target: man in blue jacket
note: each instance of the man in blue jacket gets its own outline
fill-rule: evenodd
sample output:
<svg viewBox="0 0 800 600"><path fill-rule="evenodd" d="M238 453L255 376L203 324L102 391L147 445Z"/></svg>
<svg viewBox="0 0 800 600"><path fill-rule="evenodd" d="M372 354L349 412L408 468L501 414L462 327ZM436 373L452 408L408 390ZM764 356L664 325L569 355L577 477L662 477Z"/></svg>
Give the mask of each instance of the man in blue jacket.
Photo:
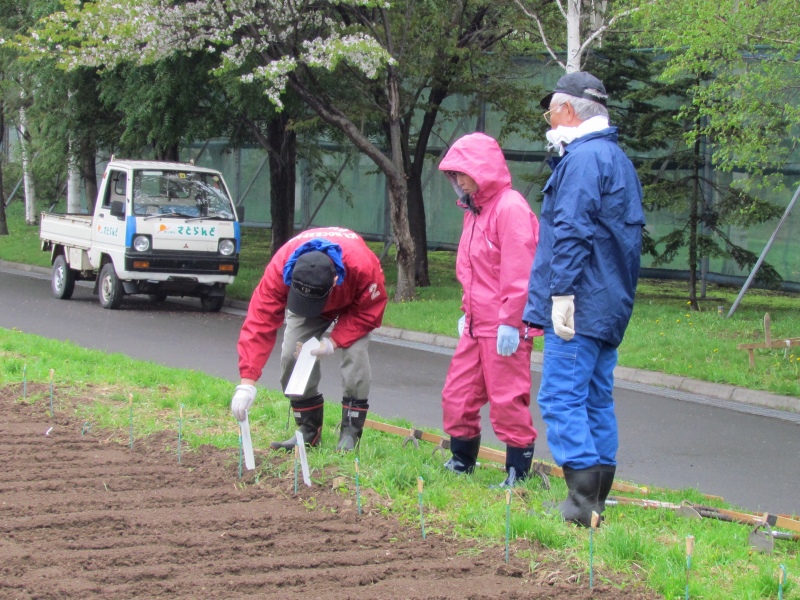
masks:
<svg viewBox="0 0 800 600"><path fill-rule="evenodd" d="M589 527L593 512L602 513L615 476L618 435L612 390L618 349L631 316L640 264L644 218L641 187L635 169L617 143L617 128L609 126L606 89L601 81L587 72L572 72L560 78L554 91L540 101L551 129L547 134L549 146L560 155L549 160L553 171L544 188L540 220L540 239L531 274L523 322L544 329L544 355L541 387L537 398L547 429L547 442L556 463L563 467L569 495L558 507L565 520Z"/></svg>

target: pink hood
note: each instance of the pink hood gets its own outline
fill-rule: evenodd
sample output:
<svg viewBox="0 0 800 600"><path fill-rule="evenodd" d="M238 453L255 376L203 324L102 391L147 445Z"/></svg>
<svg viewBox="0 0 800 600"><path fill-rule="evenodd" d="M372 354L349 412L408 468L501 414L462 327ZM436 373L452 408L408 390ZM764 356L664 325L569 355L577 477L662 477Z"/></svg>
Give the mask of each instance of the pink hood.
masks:
<svg viewBox="0 0 800 600"><path fill-rule="evenodd" d="M482 133L472 133L458 139L448 151L438 167L440 171L449 172L461 172L472 178L478 186L478 191L473 196L472 200L476 206L481 206L505 189L511 187L511 177L502 151L496 140ZM450 173L446 173L460 198L464 192L457 184L454 177Z"/></svg>
<svg viewBox="0 0 800 600"><path fill-rule="evenodd" d="M529 277L538 240L538 220L524 198L511 187L511 176L501 149L494 139L482 133L473 133L458 139L440 162L439 169L447 173L459 196L463 196L463 190L456 184L453 172L468 174L476 183L478 190L472 199L473 209L465 211L463 226L456 262L456 273L463 290L462 309L466 316L466 334L475 337L496 337L499 324L518 327L523 335L522 313L527 299ZM528 335L541 335L541 331L535 331ZM469 199L462 198L461 207Z"/></svg>

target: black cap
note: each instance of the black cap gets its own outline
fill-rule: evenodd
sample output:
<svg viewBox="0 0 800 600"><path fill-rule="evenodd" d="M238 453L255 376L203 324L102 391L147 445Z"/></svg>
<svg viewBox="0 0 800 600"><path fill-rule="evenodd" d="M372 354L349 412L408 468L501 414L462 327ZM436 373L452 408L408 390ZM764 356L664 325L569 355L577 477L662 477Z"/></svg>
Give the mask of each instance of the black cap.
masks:
<svg viewBox="0 0 800 600"><path fill-rule="evenodd" d="M550 104L552 97L555 93L564 93L575 97L582 98L594 101L606 107L608 97L603 83L597 78L588 72L576 71L563 76L558 80L555 90L547 95L540 101L540 105L546 110L550 108Z"/></svg>
<svg viewBox="0 0 800 600"><path fill-rule="evenodd" d="M324 308L335 279L335 268L333 262L324 252L312 251L303 254L298 257L294 266L287 302L287 309L293 313L306 318L313 318L319 316Z"/></svg>

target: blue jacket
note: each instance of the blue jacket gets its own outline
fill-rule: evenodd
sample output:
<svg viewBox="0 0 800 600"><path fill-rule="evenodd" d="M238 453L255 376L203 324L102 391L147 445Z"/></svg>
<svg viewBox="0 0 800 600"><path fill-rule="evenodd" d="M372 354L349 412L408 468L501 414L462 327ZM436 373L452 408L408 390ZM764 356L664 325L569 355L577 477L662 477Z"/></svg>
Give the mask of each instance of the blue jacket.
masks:
<svg viewBox="0 0 800 600"><path fill-rule="evenodd" d="M549 161L553 172L543 190L544 196L540 217L540 238L530 277L528 299L523 316L525 323L540 327L551 327L552 296L575 295L575 333L599 339L617 348L621 342L631 316L640 266L643 228L645 224L642 202L642 189L634 167L617 143L617 128L611 127L576 139L566 146L564 156Z"/></svg>

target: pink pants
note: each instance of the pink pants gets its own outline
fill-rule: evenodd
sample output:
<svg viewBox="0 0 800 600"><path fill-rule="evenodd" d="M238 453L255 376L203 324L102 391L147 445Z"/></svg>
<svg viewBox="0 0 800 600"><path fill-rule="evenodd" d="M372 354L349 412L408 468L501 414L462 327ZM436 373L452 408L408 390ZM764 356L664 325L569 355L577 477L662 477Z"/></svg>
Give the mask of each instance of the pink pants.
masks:
<svg viewBox="0 0 800 600"><path fill-rule="evenodd" d="M490 420L495 433L500 441L510 446L524 448L531 446L537 437L529 408L530 404L532 340L521 340L518 349L512 356L504 357L497 354L497 339L493 337L473 338L465 334L460 339L449 368L442 394L443 422L444 431L452 437L471 439L481 433L480 408L490 402Z"/></svg>

